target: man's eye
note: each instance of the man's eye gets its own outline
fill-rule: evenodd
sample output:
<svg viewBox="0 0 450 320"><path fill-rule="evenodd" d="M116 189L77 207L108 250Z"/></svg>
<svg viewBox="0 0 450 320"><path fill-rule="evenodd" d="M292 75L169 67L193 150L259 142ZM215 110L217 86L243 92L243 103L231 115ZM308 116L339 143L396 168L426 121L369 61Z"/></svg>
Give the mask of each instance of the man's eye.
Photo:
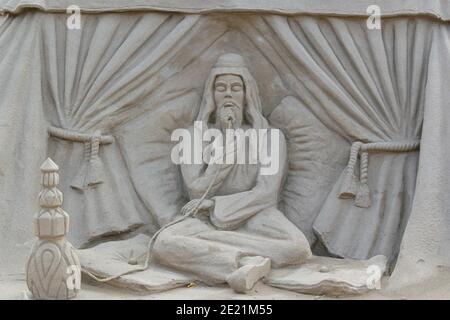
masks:
<svg viewBox="0 0 450 320"><path fill-rule="evenodd" d="M232 92L233 91L237 92L242 90L242 86L238 85L234 85L232 88Z"/></svg>
<svg viewBox="0 0 450 320"><path fill-rule="evenodd" d="M223 92L226 90L225 87L226 86L216 86L216 91Z"/></svg>

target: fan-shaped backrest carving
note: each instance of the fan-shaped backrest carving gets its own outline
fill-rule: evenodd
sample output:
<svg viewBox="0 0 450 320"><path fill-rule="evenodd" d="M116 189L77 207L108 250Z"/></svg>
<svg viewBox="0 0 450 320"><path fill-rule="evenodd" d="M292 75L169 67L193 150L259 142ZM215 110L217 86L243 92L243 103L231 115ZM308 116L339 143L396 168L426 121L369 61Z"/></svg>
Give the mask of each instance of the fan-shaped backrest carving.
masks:
<svg viewBox="0 0 450 320"><path fill-rule="evenodd" d="M312 228L313 223L329 192L344 168L348 157L349 144L341 137L326 127L304 106L300 100L289 95L274 109L269 118L271 126L282 129L286 137L288 148L288 167L287 178L281 196L281 208L287 217L303 231L312 246L316 240Z"/></svg>

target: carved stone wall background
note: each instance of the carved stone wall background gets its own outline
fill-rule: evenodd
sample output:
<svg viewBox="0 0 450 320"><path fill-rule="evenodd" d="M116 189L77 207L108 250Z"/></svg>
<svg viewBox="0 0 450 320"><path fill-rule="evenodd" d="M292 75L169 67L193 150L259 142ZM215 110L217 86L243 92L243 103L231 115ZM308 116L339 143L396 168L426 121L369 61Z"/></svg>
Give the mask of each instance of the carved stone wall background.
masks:
<svg viewBox="0 0 450 320"><path fill-rule="evenodd" d="M420 159L417 152L397 155L405 164L389 174L397 187L404 185L402 175L408 176L405 205L393 208L393 212L400 212L398 238L389 242L398 247L412 205L412 215L404 240L402 257L407 265L415 265L415 260L426 256L425 261L449 261L450 255L444 249L448 234L447 201L443 195L448 191L446 153L446 109L448 77L444 71L448 64L449 42L448 24L423 17L385 18L383 31L378 34L369 33L362 18L323 18L304 16L287 17L271 15L257 15L140 13L85 15L81 32L65 29L66 14L27 13L0 19L0 95L1 99L0 142L3 150L0 159L0 224L15 232L1 231L2 271L16 269L25 260L30 226L26 222L35 210L35 197L39 189L38 168L48 152L60 166L67 211L71 212L72 224L70 237L77 246L86 244L87 240L133 229L146 223L154 230L173 216L181 205L183 196L177 184L175 168L153 151L170 149L170 131L193 120L207 72L218 56L225 52L238 52L244 56L258 83L265 114L285 130L289 125L280 114L288 96L298 102L298 120L303 113L306 117L293 127L312 126L304 143L318 145L317 159L294 158L283 204L288 217L304 231L313 244L317 239L312 226L327 197L343 204L341 210L360 216L358 226L365 225L364 216L380 211L375 204L365 209L356 209L351 201L337 199L337 195L330 193L347 163L351 142L358 140L368 142L422 139ZM102 135L113 135L114 142L107 145L99 144L98 154L105 180L81 190L70 186L84 161L89 161L96 130ZM63 128L72 133L90 135L88 143L75 142L54 136L48 141L48 126ZM387 157L377 156L370 159L369 183L374 180ZM414 203L415 172L419 168L418 181ZM298 187L310 177L307 190ZM93 199L105 199L99 205L91 206ZM381 182L381 189L372 189L372 196L387 186Z"/></svg>

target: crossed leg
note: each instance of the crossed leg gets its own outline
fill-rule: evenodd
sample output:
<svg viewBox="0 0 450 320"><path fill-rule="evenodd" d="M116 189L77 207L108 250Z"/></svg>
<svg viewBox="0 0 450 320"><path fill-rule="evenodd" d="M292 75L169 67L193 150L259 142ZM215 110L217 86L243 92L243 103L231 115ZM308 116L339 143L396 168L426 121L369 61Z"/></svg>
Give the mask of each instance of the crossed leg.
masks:
<svg viewBox="0 0 450 320"><path fill-rule="evenodd" d="M154 248L154 256L157 261L166 266L198 276L200 280L212 284L228 282L237 291L244 291L252 287L254 283L269 272L271 266L277 268L289 265L300 264L311 256L309 244L301 231L294 225L279 211L275 208L270 208L259 213L248 220L239 228L231 231L225 230L218 230L208 221L195 218L189 218L163 231L156 240Z"/></svg>

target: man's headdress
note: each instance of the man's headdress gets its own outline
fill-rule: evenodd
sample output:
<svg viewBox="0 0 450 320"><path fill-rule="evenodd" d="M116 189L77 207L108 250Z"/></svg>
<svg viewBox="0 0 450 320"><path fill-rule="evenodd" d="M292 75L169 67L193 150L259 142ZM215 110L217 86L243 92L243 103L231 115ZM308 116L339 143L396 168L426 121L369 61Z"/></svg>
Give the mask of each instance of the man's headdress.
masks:
<svg viewBox="0 0 450 320"><path fill-rule="evenodd" d="M206 81L201 105L197 121L203 121L204 125L210 122L211 115L215 112L216 108L214 100L214 83L217 76L224 74L231 74L240 76L244 82L245 90L245 97L244 116L247 121L254 128L258 129L269 128L268 123L262 114L262 107L256 82L246 67L244 59L240 55L232 53L228 53L219 57L216 63L212 69Z"/></svg>

